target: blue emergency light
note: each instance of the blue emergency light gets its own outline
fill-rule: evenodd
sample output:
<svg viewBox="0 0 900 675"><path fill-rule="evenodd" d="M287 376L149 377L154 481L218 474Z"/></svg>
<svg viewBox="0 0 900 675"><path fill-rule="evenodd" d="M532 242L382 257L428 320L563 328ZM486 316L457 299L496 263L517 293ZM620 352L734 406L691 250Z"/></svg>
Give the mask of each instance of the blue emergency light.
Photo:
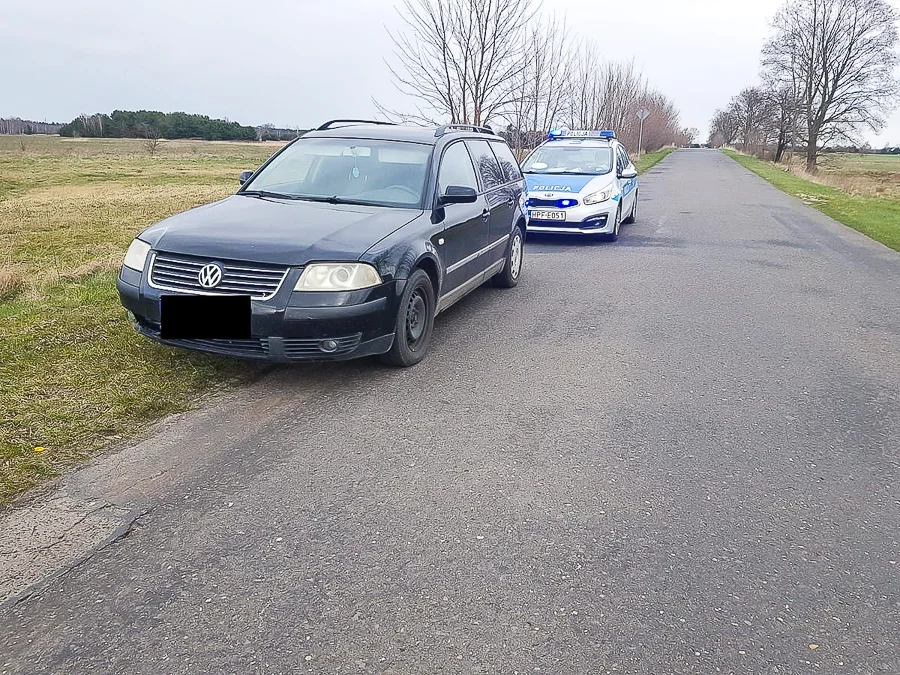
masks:
<svg viewBox="0 0 900 675"><path fill-rule="evenodd" d="M611 130L571 130L564 128L556 128L548 130L548 139L573 138L603 138L609 140L617 138L615 132Z"/></svg>

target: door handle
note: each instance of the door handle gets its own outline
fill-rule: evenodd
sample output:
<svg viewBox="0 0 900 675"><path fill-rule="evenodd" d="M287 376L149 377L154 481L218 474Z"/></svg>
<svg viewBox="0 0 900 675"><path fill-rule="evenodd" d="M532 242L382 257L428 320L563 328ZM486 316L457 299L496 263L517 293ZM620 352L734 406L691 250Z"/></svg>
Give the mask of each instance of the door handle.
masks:
<svg viewBox="0 0 900 675"><path fill-rule="evenodd" d="M490 216L490 211L486 209L483 211L481 216L483 220L488 220Z"/></svg>

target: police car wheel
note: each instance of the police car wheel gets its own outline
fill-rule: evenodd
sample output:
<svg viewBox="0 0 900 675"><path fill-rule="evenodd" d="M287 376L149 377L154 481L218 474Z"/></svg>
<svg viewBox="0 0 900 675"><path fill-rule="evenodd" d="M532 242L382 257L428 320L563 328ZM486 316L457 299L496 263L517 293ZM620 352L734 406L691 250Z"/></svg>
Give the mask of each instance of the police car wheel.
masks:
<svg viewBox="0 0 900 675"><path fill-rule="evenodd" d="M621 213L621 204L616 213L613 230L612 232L605 235L605 239L612 242L617 240L619 235L620 227L622 222Z"/></svg>
<svg viewBox="0 0 900 675"><path fill-rule="evenodd" d="M638 197L638 193L636 191L631 212L628 218L623 221L624 224L632 224L636 222L636 210Z"/></svg>

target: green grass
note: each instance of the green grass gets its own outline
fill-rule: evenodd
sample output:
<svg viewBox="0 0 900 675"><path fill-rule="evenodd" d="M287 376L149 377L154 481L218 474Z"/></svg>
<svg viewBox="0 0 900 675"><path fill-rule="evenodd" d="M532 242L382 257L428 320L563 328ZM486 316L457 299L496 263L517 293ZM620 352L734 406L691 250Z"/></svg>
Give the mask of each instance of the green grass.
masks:
<svg viewBox="0 0 900 675"><path fill-rule="evenodd" d="M0 423L0 504L70 467L100 449L134 433L164 415L186 409L214 385L247 378L260 371L255 365L164 348L138 336L131 328L118 301L114 284L117 270L129 242L138 231L162 218L235 191L239 171L260 165L278 145L198 142L163 142L157 155L151 158L140 141L27 137L23 152L19 138L0 136Z"/></svg>
<svg viewBox="0 0 900 675"><path fill-rule="evenodd" d="M661 161L664 158L675 150L675 148L669 147L650 153L644 154L637 158L631 157L639 174L645 172Z"/></svg>
<svg viewBox="0 0 900 675"><path fill-rule="evenodd" d="M725 154L785 192L798 198L836 220L878 241L895 250L900 252L900 199L886 197L857 194L801 178L778 165L725 149Z"/></svg>

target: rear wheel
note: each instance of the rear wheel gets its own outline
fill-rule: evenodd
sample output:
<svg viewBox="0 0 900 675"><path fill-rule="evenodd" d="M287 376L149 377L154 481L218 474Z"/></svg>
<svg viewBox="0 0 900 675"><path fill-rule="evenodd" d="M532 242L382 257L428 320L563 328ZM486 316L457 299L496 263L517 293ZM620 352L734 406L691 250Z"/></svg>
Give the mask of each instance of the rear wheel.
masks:
<svg viewBox="0 0 900 675"><path fill-rule="evenodd" d="M511 288L516 286L518 282L523 264L524 240L521 228L517 227L512 234L508 245L503 269L492 278L493 283L497 286L504 288Z"/></svg>
<svg viewBox="0 0 900 675"><path fill-rule="evenodd" d="M381 356L382 361L390 365L401 367L408 367L419 363L426 354L432 335L436 303L434 289L430 278L427 273L420 269L416 269L407 281L406 286L400 300L395 325L394 341L391 350Z"/></svg>

